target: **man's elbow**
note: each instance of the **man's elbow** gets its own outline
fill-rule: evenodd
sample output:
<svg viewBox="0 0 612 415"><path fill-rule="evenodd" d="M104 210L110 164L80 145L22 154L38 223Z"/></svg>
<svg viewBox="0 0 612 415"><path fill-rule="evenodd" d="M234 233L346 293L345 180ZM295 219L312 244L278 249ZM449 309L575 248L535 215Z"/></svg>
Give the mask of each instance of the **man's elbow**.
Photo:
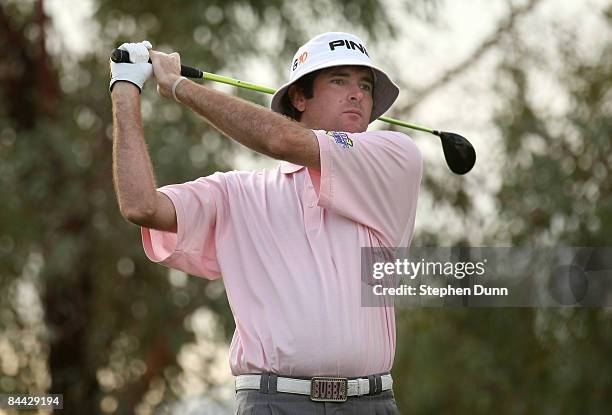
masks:
<svg viewBox="0 0 612 415"><path fill-rule="evenodd" d="M266 147L265 152L268 156L278 160L285 160L286 155L288 150L287 140L283 139L280 135L273 138L268 141Z"/></svg>
<svg viewBox="0 0 612 415"><path fill-rule="evenodd" d="M312 131L299 127L298 129L294 128L286 131L285 134L279 134L270 139L266 144L266 149L267 155L276 159L301 163L304 165L302 159L310 154L319 154L319 147L316 137Z"/></svg>
<svg viewBox="0 0 612 415"><path fill-rule="evenodd" d="M151 208L143 208L125 207L121 207L120 211L123 218L132 223L136 225L145 227L149 227L151 222L155 215L155 210Z"/></svg>

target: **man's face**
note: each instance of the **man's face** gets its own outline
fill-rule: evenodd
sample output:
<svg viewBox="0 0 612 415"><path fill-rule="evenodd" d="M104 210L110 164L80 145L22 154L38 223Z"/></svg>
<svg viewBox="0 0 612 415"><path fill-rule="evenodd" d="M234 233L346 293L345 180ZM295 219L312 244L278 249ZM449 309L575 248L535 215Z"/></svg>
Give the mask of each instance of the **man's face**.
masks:
<svg viewBox="0 0 612 415"><path fill-rule="evenodd" d="M322 70L317 75L313 83L313 97L308 99L297 89L292 97L293 104L302 113L300 122L308 128L332 131L341 131L354 133L366 131L369 124L373 103L373 82L372 73L369 68L357 66L339 66Z"/></svg>

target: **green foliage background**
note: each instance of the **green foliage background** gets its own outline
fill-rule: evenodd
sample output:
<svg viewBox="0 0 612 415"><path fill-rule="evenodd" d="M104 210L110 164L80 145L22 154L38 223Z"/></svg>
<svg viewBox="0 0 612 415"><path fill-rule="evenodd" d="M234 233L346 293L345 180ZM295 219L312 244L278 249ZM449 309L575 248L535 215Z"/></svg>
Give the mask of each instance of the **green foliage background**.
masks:
<svg viewBox="0 0 612 415"><path fill-rule="evenodd" d="M363 0L349 3L332 0L304 1L163 1L131 2L108 0L97 2L94 20L99 36L90 51L78 57L65 56L44 37L52 24L41 10L42 0L0 2L0 46L4 52L0 67L0 393L64 393L64 413L148 413L188 394L181 382L184 370L179 357L181 349L199 339L192 316L208 309L215 328L205 340L221 346L232 337L234 324L221 283L171 273L145 259L138 229L121 219L113 192L111 165L111 114L108 90L108 52L123 41L148 39L161 50L180 50L183 60L210 71L233 75L254 59L269 61L279 81L294 50L310 36L310 21L328 30L354 31L376 42L394 37L398 30L390 22L388 5L378 0ZM609 413L612 390L612 327L609 309L419 309L397 311L398 345L394 370L396 399L403 413L590 413ZM595 62L586 62L573 35L560 29L558 47L563 69L557 76L572 105L564 116L550 117L530 102L529 67L548 68L516 33L500 35L499 49L506 52L497 69L498 81L493 87L501 102L494 119L505 157L498 169L504 181L494 195L499 215L495 230L476 242L483 244L608 246L612 229L612 200L610 193L612 118L612 42ZM196 116L159 97L151 86L142 93L145 131L160 184L181 182L229 168L237 148ZM478 208L472 183L452 176L444 183L428 172L422 190L453 210L469 227ZM440 2L404 2L401 9L427 24L433 19ZM475 243L467 236L454 240L417 226L415 245ZM215 395L210 356L204 356L196 374L203 390ZM236 94L265 105L265 97L237 90ZM612 25L611 6L603 17Z"/></svg>

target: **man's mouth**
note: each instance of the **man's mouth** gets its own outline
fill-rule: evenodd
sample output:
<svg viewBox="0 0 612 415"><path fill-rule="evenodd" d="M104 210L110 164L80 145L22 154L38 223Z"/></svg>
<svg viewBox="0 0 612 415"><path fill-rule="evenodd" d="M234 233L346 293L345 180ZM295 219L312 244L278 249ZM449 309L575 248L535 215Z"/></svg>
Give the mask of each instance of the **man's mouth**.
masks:
<svg viewBox="0 0 612 415"><path fill-rule="evenodd" d="M361 117L362 117L362 112L360 110L356 109L351 109L344 111L344 113L353 114L357 115Z"/></svg>

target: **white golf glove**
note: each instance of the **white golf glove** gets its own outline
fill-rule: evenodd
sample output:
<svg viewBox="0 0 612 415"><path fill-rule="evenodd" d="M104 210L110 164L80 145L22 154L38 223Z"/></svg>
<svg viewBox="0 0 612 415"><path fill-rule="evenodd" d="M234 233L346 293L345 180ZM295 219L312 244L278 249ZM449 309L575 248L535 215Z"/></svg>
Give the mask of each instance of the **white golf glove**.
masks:
<svg viewBox="0 0 612 415"><path fill-rule="evenodd" d="M111 60L110 63L111 72L110 89L112 92L113 84L118 81L127 81L137 85L141 92L145 82L149 79L153 72L152 64L148 63L149 59L149 51L152 47L151 42L145 41L138 43L124 43L118 48L128 52L132 63L116 63Z"/></svg>

